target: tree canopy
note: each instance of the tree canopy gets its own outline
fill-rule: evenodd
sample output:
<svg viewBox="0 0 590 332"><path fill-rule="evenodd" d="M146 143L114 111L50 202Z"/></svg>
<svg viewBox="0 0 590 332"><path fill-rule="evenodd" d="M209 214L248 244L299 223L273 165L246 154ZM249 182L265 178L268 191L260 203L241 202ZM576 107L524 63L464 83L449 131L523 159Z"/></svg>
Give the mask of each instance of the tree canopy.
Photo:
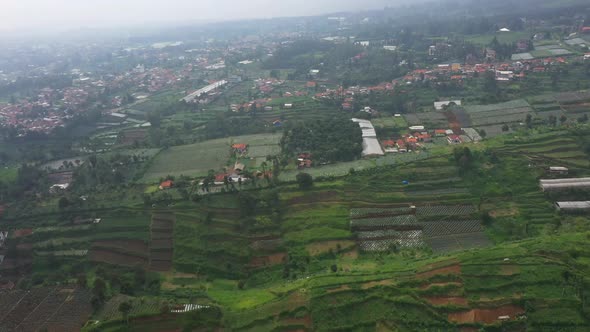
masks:
<svg viewBox="0 0 590 332"><path fill-rule="evenodd" d="M295 153L307 152L311 153L315 161L322 162L351 161L359 158L362 151L362 132L359 126L347 118L344 117L327 120L310 120L295 124L292 128L285 130L281 143L282 148L284 153L291 155Z"/></svg>

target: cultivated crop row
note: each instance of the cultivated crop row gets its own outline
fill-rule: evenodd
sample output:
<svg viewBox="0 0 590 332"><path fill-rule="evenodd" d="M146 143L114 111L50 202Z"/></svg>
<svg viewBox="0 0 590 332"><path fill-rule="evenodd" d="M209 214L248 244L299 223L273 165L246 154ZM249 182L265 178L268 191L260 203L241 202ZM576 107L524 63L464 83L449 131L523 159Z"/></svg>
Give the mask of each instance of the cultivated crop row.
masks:
<svg viewBox="0 0 590 332"><path fill-rule="evenodd" d="M363 240L367 240L379 238L384 238L409 239L422 238L422 234L423 234L421 230L400 231L394 230L374 230L372 231L363 231L357 233L357 238Z"/></svg>
<svg viewBox="0 0 590 332"><path fill-rule="evenodd" d="M482 232L483 228L479 220L468 220L464 221L440 221L426 222L419 224L423 226L423 233L426 238L440 236L458 234L467 234L471 233Z"/></svg>
<svg viewBox="0 0 590 332"><path fill-rule="evenodd" d="M360 227L384 227L391 226L410 225L414 225L418 223L416 216L412 215L401 215L397 216L393 216L377 218L363 219L357 219L351 220L351 228Z"/></svg>
<svg viewBox="0 0 590 332"><path fill-rule="evenodd" d="M393 215L406 214L410 214L412 211L408 205L407 207L387 208L352 208L350 211L350 218L361 218L368 215Z"/></svg>
<svg viewBox="0 0 590 332"><path fill-rule="evenodd" d="M529 103L522 99L517 99L519 100L514 100L502 103L486 105L473 105L465 106L465 110L470 113L487 112L499 110L506 110L510 109L530 107Z"/></svg>
<svg viewBox="0 0 590 332"><path fill-rule="evenodd" d="M447 216L468 215L476 212L476 208L472 205L435 205L431 206L418 206L415 213L419 216Z"/></svg>

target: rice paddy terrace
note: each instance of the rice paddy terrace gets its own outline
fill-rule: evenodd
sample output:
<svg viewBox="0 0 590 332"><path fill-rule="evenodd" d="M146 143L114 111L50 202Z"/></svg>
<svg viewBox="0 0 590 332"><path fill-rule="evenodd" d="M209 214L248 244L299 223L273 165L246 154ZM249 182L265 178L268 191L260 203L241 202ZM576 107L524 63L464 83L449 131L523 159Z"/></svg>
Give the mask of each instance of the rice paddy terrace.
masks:
<svg viewBox="0 0 590 332"><path fill-rule="evenodd" d="M179 202L166 208L132 207L92 212L92 218L100 218L100 223L80 224L60 220L58 215L18 221L33 232L20 238L19 247L27 249L37 267L86 266L91 282L100 267L128 274L140 267L159 277L158 292L112 296L92 318L102 323L88 325L85 330L115 330L124 326L117 308L123 302L133 302L130 324L140 329L148 328L143 316L151 317L152 329L181 329L186 314L162 310L185 305L221 307L223 318L216 326L239 331L304 330L355 330L408 331L423 330L472 331L483 327L510 330L559 330L586 331L590 326L586 312L586 278L589 272L586 216L559 216L549 200L539 189L537 180L545 175L545 168L556 164L568 166L573 174L583 176L590 172L587 155L577 139L564 130L491 142L488 148L472 146L476 156L472 170L461 169L449 154L434 153L427 159L369 168L316 183L311 190L303 191L291 183L246 192L206 195L198 202ZM13 290L0 298L7 314L21 307L33 316L53 295L67 298L55 302L68 303L66 291L34 285L30 291L39 300L19 301L20 291ZM0 318L0 324L21 326L13 314ZM45 313L46 327L59 319L58 313ZM84 310L80 316L84 322L90 314Z"/></svg>

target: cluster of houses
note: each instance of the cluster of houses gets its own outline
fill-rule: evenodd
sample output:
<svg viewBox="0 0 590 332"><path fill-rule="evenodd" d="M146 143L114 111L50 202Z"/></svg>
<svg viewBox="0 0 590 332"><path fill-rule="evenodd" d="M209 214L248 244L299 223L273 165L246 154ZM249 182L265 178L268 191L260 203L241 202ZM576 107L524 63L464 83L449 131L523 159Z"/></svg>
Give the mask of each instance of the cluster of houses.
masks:
<svg viewBox="0 0 590 332"><path fill-rule="evenodd" d="M297 165L298 169L309 168L313 165L312 156L310 153L300 153L297 158Z"/></svg>
<svg viewBox="0 0 590 332"><path fill-rule="evenodd" d="M414 151L424 147L424 143L433 143L433 138L446 138L447 143L451 145L460 144L464 142L463 138L459 135L456 135L452 129L436 129L431 132L426 131L423 126L414 126L409 129L414 133L402 135L399 139L389 139L381 141L381 145L386 153L404 153Z"/></svg>

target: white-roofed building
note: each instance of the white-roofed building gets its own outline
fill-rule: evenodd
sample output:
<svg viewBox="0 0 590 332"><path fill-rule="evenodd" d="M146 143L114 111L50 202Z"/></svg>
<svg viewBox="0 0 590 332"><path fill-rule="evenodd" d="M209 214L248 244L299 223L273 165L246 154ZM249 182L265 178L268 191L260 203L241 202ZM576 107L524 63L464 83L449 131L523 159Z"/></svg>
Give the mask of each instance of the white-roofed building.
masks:
<svg viewBox="0 0 590 332"><path fill-rule="evenodd" d="M565 202L556 202L555 205L556 209L561 212L568 213L586 213L590 212L590 201L567 201Z"/></svg>
<svg viewBox="0 0 590 332"><path fill-rule="evenodd" d="M384 155L384 153L379 142L376 137L376 132L371 122L367 120L353 118L352 121L358 123L362 131L363 143L362 142L363 149L362 153L363 157L372 156L380 156Z"/></svg>

